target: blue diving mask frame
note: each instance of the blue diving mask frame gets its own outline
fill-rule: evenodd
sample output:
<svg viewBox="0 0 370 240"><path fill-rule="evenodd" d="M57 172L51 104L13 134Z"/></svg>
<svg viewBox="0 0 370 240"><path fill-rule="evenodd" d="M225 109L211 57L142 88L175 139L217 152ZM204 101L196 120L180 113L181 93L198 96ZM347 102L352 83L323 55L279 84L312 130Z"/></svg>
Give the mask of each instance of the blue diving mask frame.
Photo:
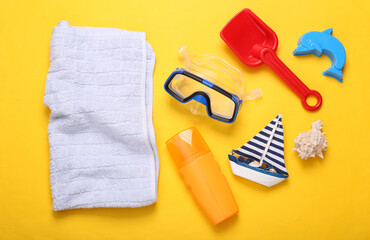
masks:
<svg viewBox="0 0 370 240"><path fill-rule="evenodd" d="M194 100L204 105L206 108L208 116L216 120L221 121L227 123L233 123L235 120L238 113L240 107L243 101L239 99L238 96L227 91L215 84L194 74L187 71L183 68L174 70L168 78L165 83L164 87L167 92L173 97L177 100L182 103L186 103L192 100ZM233 111L231 117L224 116L221 114L217 114L212 107L212 101L209 95L205 91L199 90L195 91L190 96L184 97L180 94L170 87L172 80L178 75L182 75L189 78L202 84L213 91L215 91L227 98L233 102Z"/></svg>

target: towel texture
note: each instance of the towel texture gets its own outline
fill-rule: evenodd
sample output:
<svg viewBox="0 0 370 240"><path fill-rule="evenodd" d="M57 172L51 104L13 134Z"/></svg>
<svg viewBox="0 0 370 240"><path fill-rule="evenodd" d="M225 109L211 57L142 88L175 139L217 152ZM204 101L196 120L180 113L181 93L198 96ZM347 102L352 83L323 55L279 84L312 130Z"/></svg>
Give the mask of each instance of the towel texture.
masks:
<svg viewBox="0 0 370 240"><path fill-rule="evenodd" d="M50 66L46 82L44 102L51 110L48 129L50 149L50 178L54 210L101 207L138 207L153 204L157 200L158 158L152 121L152 77L155 60L155 54L146 39L145 33L128 31L119 29L80 27L72 27L66 22L62 21L54 28L50 45Z"/></svg>

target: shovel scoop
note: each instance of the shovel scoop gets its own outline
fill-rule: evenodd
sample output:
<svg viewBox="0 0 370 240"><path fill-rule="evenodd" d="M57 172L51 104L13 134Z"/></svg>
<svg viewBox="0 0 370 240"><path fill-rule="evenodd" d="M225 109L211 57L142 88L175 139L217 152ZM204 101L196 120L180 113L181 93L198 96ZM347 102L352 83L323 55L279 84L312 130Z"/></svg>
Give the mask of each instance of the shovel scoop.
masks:
<svg viewBox="0 0 370 240"><path fill-rule="evenodd" d="M254 67L265 63L277 73L280 77L300 98L303 106L306 110L313 111L319 109L322 103L322 98L320 93L314 90L310 90L276 55L275 51L278 44L278 39L274 31L270 28L249 9L244 9L231 19L222 30L220 36L239 58L242 62L248 66ZM313 107L307 103L307 97L312 96L316 98L317 102Z"/></svg>

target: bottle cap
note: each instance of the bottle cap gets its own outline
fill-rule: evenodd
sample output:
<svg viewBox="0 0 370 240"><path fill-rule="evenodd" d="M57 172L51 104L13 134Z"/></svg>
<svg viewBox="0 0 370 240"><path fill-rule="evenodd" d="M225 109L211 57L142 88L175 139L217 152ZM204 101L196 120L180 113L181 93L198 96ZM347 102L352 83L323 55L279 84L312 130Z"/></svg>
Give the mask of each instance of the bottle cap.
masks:
<svg viewBox="0 0 370 240"><path fill-rule="evenodd" d="M167 148L168 148L173 160L174 160L177 167L180 168L188 164L199 156L211 152L207 144L199 132L194 126L190 128L185 130L175 135L166 142Z"/></svg>

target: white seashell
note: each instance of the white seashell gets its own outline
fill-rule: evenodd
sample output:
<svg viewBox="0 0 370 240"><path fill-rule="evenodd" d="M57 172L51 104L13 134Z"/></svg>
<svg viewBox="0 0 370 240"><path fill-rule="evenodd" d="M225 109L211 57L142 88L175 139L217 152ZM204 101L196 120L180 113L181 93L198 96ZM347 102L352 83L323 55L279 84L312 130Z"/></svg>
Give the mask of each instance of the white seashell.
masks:
<svg viewBox="0 0 370 240"><path fill-rule="evenodd" d="M260 165L261 164L257 161L254 161L249 164L249 165L253 167L259 167Z"/></svg>
<svg viewBox="0 0 370 240"><path fill-rule="evenodd" d="M327 140L325 135L326 134L321 132L323 122L319 120L311 124L312 125L312 129L310 131L301 133L298 136L294 141L295 142L295 146L292 151L296 151L300 154L298 156L302 159L307 159L311 157L315 157L317 155L322 158L323 158L323 152L326 151L327 145Z"/></svg>

